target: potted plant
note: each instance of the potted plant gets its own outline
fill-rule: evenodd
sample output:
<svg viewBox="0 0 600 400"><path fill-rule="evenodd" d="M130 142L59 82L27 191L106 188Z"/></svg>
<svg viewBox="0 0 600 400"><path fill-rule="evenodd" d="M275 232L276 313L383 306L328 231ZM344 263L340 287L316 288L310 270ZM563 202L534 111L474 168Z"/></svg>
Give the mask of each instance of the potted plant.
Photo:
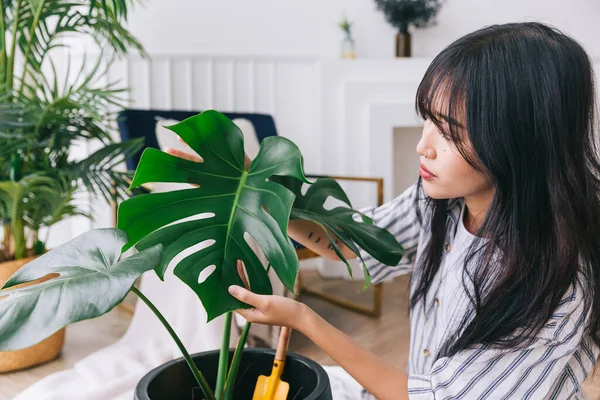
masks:
<svg viewBox="0 0 600 400"><path fill-rule="evenodd" d="M426 27L434 23L434 19L442 5L444 0L375 0L377 8L383 12L387 20L392 26L398 30L396 37L396 57L411 57L411 36L409 30L410 25L420 28Z"/></svg>
<svg viewBox="0 0 600 400"><path fill-rule="evenodd" d="M311 220L325 228L332 247L345 263L334 236L359 255L358 246L387 265L397 265L404 251L389 232L375 226L369 218L350 208L350 202L340 186L333 179L319 179L303 194L300 187L306 182L300 150L290 141L282 137L269 137L262 142L259 153L246 171L242 133L232 121L216 111L207 111L169 127L203 158L202 164L181 159L154 149L145 149L132 182L131 188L151 182L173 182L194 184L195 188L136 196L121 203L118 210L118 229L92 230L50 251L26 265L10 278L0 295L0 334L0 350L15 349L36 343L69 323L99 316L113 308L132 290L158 317L183 353L183 358L161 366L142 379L136 391L136 399L191 398L194 392L205 399L250 399L258 376L270 372L274 351L265 349L243 350L250 324L246 324L236 349L228 349L233 311L247 306L230 295L227 290L231 284L243 285L243 277L238 268L243 263L250 287L255 293L272 294L272 289L267 273L271 267L285 286L292 291L299 267L294 247L286 232L289 218ZM225 323L221 350L191 356L160 312L132 283L143 273L153 269L162 279L171 260L182 251L199 244L201 248L175 264L174 274L196 292L210 320L225 314ZM314 399L328 398L329 388L325 373L316 363L291 353L285 366L290 385L290 397ZM247 234L257 242L269 263L266 269L248 243ZM323 203L331 196L349 205L326 210ZM53 274L51 279L22 289L15 286ZM237 381L238 372L243 364L254 366ZM120 260L121 254L134 246L136 254ZM365 267L365 288L369 283L369 276ZM209 271L208 276L200 279L202 271Z"/></svg>
<svg viewBox="0 0 600 400"><path fill-rule="evenodd" d="M76 199L78 192L85 189L108 200L123 194L128 187L128 174L114 168L125 156L139 150L142 142L115 143L112 138L110 123L114 108L119 105L122 90L102 83L105 77L100 56L89 70L83 62L80 71L65 71L55 68L53 50L60 48L66 36L91 37L100 45L119 55L131 49L142 52L142 47L121 24L127 16L130 0L108 0L100 2L93 0L16 0L5 2L0 9L0 161L0 220L3 236L0 247L0 287L20 267L45 251L50 227L67 217L76 215L91 218L88 211L78 206ZM61 330L50 338L34 347L17 352L0 353L0 372L24 368L52 359L61 351L65 332ZM73 145L94 146L99 149L84 160L75 160L69 155Z"/></svg>

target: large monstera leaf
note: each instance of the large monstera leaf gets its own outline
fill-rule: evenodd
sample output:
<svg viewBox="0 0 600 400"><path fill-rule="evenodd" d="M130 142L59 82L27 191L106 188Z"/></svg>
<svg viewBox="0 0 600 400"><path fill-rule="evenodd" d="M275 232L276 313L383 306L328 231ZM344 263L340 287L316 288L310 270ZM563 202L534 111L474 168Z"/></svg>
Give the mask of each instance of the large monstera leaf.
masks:
<svg viewBox="0 0 600 400"><path fill-rule="evenodd" d="M404 249L389 231L374 225L372 220L363 214L351 208L351 203L344 191L334 179L328 178L320 178L307 189L306 194L302 194L302 182L291 177L271 177L272 181L280 183L292 191L296 196L290 217L292 219L308 220L316 223L324 229L330 242L329 246L346 265L352 277L352 269L340 250L338 240L352 250L362 262L364 274L364 290L370 283L370 276L359 251L359 247L363 250L382 263L391 266L397 266L404 253ZM344 204L330 209L325 208L326 201L330 196Z"/></svg>
<svg viewBox="0 0 600 400"><path fill-rule="evenodd" d="M22 267L10 277L0 292L0 351L15 350L34 345L70 323L97 317L109 311L121 302L132 288L135 281L141 274L156 267L161 259L161 245L156 246L119 261L122 247L129 241L126 234L118 229L100 229L87 232L43 255ZM16 286L50 276L51 279L28 286Z"/></svg>
<svg viewBox="0 0 600 400"><path fill-rule="evenodd" d="M290 141L282 137L270 137L263 140L259 153L246 172L244 165L245 158L242 133L232 121L216 111L207 111L187 119L169 128L182 138L205 162L197 163L175 157L155 149L146 149L142 156L131 187L153 182L173 182L199 185L195 188L136 196L120 204L117 225L131 237L127 248L135 245L140 251L159 243L164 245L162 260L156 271L162 279L168 265L175 256L195 245L202 243L203 248L186 256L175 267L174 274L195 291L201 300L210 320L226 312L248 306L231 297L227 290L231 284L243 285L237 269L237 259L244 262L250 286L255 293L272 294L272 289L266 270L246 240L245 233L255 240L281 281L288 289L293 290L299 264L293 245L287 235L287 225L295 195L282 185L267 180L274 175L289 176L304 182L308 182L304 176L302 157L297 147ZM203 280L199 277L203 271L211 273ZM206 218L197 219L202 213Z"/></svg>

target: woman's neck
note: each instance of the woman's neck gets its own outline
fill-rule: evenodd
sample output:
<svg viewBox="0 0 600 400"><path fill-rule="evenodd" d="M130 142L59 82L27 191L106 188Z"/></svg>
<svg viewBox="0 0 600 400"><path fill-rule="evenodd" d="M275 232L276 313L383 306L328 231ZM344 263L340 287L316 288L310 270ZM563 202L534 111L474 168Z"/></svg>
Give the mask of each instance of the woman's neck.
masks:
<svg viewBox="0 0 600 400"><path fill-rule="evenodd" d="M474 235L478 232L482 225L494 195L494 190L491 189L486 191L481 192L468 196L464 196L465 206L465 210L463 222L467 231Z"/></svg>

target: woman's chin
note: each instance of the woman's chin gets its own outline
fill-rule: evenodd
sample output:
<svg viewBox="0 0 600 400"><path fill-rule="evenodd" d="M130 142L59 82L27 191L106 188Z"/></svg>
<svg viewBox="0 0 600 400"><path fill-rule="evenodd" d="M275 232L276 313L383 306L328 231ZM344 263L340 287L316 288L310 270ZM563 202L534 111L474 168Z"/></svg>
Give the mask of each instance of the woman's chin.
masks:
<svg viewBox="0 0 600 400"><path fill-rule="evenodd" d="M448 191L443 189L440 185L436 184L438 182L432 181L423 180L422 183L423 190L427 196L433 199L439 200L443 199L447 199L451 197L448 192Z"/></svg>

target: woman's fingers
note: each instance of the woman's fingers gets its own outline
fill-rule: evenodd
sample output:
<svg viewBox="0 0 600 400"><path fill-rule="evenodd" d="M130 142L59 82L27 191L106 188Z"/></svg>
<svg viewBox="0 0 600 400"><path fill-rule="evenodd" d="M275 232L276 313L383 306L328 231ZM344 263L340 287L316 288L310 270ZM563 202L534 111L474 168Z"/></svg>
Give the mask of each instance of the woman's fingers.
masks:
<svg viewBox="0 0 600 400"><path fill-rule="evenodd" d="M264 306L264 302L262 298L263 296L253 293L246 289L235 285L229 286L229 293L234 297L243 303L245 303L260 309Z"/></svg>
<svg viewBox="0 0 600 400"><path fill-rule="evenodd" d="M176 157L178 157L189 161L201 163L204 161L201 157L176 149L169 147L165 149L165 152Z"/></svg>
<svg viewBox="0 0 600 400"><path fill-rule="evenodd" d="M266 322L265 317L265 315L259 310L255 308L253 309L242 309L236 310L236 313L240 315L247 321L251 323L264 323Z"/></svg>
<svg viewBox="0 0 600 400"><path fill-rule="evenodd" d="M306 306L294 300L279 296L269 295L259 295L254 293L239 286L234 285L229 287L229 293L241 302L255 307L251 309L240 309L235 311L250 322L270 325L283 326L288 326L295 329L302 324L302 321L307 314L305 313Z"/></svg>

